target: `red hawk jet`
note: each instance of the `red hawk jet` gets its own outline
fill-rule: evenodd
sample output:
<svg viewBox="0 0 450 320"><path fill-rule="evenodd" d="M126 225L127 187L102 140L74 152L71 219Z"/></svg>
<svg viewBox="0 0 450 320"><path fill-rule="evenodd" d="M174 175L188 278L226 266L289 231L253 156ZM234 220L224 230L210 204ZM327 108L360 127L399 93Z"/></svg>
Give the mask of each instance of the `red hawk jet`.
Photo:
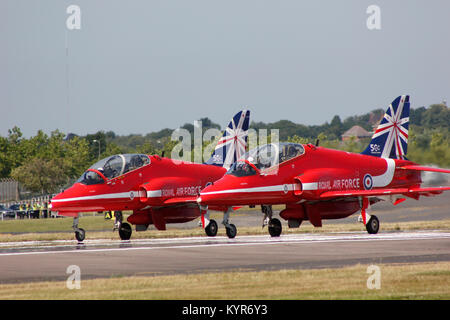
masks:
<svg viewBox="0 0 450 320"><path fill-rule="evenodd" d="M373 136L368 148L360 154L324 148L309 144L304 145L292 143L266 144L250 151L240 160L233 164L225 176L201 191L200 196L196 201L203 206L224 206L261 205L264 216L263 226L268 225L270 236L280 236L282 229L281 222L272 216L272 205L285 203L286 207L279 215L288 222L289 227L299 227L303 220L308 220L316 227L321 227L323 219L336 219L348 217L356 212L361 212L360 221L364 223L369 234L376 234L379 229L379 221L377 217L369 214L370 206L381 200L391 200L394 206L409 197L418 200L420 196L429 196L439 194L450 187L422 187L421 171L430 171L450 173L450 170L422 166L406 159L410 105L409 96L404 95L396 98L389 107ZM228 228L235 228L229 224L230 209L225 213L223 223Z"/></svg>
<svg viewBox="0 0 450 320"><path fill-rule="evenodd" d="M51 203L51 211L57 211L60 215L74 217L73 227L77 240L83 241L85 237L85 231L78 227L79 212L106 211L112 210L116 211L129 210L134 212L127 219L128 223L118 223L119 234L122 240L130 240L132 229L129 223L136 225L136 231L146 230L151 223L159 230L166 230L166 223L176 223L187 222L202 216L202 224L207 234L213 237L217 232L217 222L209 219L196 202L199 192L207 185L221 178L233 163L245 153L248 133L250 111L244 110L236 114L232 119L218 143L210 159L204 164L173 160L156 155L134 154L119 154L104 159L91 166L79 179L74 185L52 198ZM212 206L216 210L225 210L229 207Z"/></svg>

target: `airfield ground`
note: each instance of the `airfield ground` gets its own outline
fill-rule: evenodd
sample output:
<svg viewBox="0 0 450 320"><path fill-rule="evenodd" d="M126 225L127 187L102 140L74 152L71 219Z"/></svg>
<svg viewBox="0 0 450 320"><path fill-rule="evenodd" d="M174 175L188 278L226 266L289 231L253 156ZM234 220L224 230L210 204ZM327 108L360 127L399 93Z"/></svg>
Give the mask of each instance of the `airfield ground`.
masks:
<svg viewBox="0 0 450 320"><path fill-rule="evenodd" d="M367 265L356 265L342 268L297 270L289 269L273 271L262 271L256 272L242 271L181 275L151 276L136 276L128 277L117 275L106 278L82 280L80 290L68 290L65 281L54 281L7 284L0 285L0 298L5 299L84 299L167 299L174 300L178 299L197 300L219 299L238 300L256 299L261 300L296 299L434 299L450 299L450 291L448 285L450 281L450 262L440 262L436 263L388 264L380 264L381 276L381 289L367 289Z"/></svg>
<svg viewBox="0 0 450 320"><path fill-rule="evenodd" d="M242 208L231 220L238 226L238 237L232 240L227 239L221 227L217 239L206 238L196 221L178 225L171 225L167 231L149 230L145 232L134 232L130 243L119 242L117 232L112 232L113 221L105 221L103 216L84 216L79 225L87 230L85 244L80 246L75 241L71 230L72 218L0 221L0 299L393 299L450 299L450 212L448 198L442 195L417 201L410 200L397 207L387 203L376 204L371 212L380 218L381 228L380 234L370 238L360 223L355 223L357 216L335 221L324 221L324 228L315 228L306 222L298 229L288 229L283 221L284 230L280 241L273 241L261 227L262 217L257 209ZM66 286L66 267L72 264L79 265L82 272L81 290L69 290ZM367 289L367 266L375 264L381 269L381 290ZM221 222L221 213L214 213L212 217Z"/></svg>

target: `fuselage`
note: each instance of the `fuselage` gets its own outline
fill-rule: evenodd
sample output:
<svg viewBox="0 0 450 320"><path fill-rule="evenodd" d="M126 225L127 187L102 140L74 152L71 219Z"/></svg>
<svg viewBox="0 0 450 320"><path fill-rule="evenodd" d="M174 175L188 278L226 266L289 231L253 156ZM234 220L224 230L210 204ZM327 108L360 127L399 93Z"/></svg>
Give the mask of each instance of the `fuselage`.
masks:
<svg viewBox="0 0 450 320"><path fill-rule="evenodd" d="M223 167L173 160L156 156L148 156L150 162L143 166L112 178L108 179L95 169L88 170L101 177L97 183L93 184L86 183L84 180L75 184L52 198L52 211L57 211L64 215L74 215L79 212L119 210L131 210L135 211L150 207L158 207L165 206L168 199L173 199L197 196L206 185L222 177L226 171Z"/></svg>
<svg viewBox="0 0 450 320"><path fill-rule="evenodd" d="M403 160L386 159L319 147L309 144L303 146L303 153L285 161L280 160L277 165L266 168L260 169L248 160L241 160L241 167L232 167L229 172L213 184L202 190L199 201L203 205L222 205L226 206L239 205L250 205L295 204L302 200L312 201L320 200L320 195L328 191L363 190L373 190L377 188L395 188L416 186L421 184L420 172L406 170L395 170L399 166L413 163L409 161Z"/></svg>

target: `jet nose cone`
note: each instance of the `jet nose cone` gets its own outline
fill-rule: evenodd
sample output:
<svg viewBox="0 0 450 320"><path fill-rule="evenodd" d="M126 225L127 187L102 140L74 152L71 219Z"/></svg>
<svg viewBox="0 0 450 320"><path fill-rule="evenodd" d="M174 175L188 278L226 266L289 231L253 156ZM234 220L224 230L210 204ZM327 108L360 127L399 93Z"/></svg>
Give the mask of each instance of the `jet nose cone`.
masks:
<svg viewBox="0 0 450 320"><path fill-rule="evenodd" d="M57 210L60 205L60 200L64 197L62 196L63 192L60 193L51 198L49 205L49 207L53 210L57 211Z"/></svg>
<svg viewBox="0 0 450 320"><path fill-rule="evenodd" d="M72 206L73 208L75 198L80 196L81 194L82 196L83 189L78 186L76 184L64 190L53 197L52 196L51 202L52 206L52 210L57 211L67 211L67 209L71 209Z"/></svg>

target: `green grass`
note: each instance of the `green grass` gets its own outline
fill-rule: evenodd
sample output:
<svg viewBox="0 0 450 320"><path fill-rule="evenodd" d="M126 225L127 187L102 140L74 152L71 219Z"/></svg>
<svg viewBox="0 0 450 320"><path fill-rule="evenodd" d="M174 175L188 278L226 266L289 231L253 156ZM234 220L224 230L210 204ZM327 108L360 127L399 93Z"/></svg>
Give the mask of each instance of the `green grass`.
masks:
<svg viewBox="0 0 450 320"><path fill-rule="evenodd" d="M380 264L381 289L367 289L367 280L370 275L367 271L367 265L362 265L333 269L261 271L243 271L164 276L135 276L131 277L117 276L105 279L81 280L81 290L67 290L65 281L39 282L0 285L0 299L133 299L186 299L190 300L205 299L225 299L229 300L244 299L266 299L273 300L284 299L371 299L450 299L450 262L441 262L437 263L423 263L403 265L394 265Z"/></svg>
<svg viewBox="0 0 450 320"><path fill-rule="evenodd" d="M0 233L26 233L51 232L72 231L73 218L59 218L37 219L26 219L8 220L0 221ZM92 231L105 230L112 229L113 220L105 220L103 216L88 216L80 218L80 224L82 223L84 229Z"/></svg>

